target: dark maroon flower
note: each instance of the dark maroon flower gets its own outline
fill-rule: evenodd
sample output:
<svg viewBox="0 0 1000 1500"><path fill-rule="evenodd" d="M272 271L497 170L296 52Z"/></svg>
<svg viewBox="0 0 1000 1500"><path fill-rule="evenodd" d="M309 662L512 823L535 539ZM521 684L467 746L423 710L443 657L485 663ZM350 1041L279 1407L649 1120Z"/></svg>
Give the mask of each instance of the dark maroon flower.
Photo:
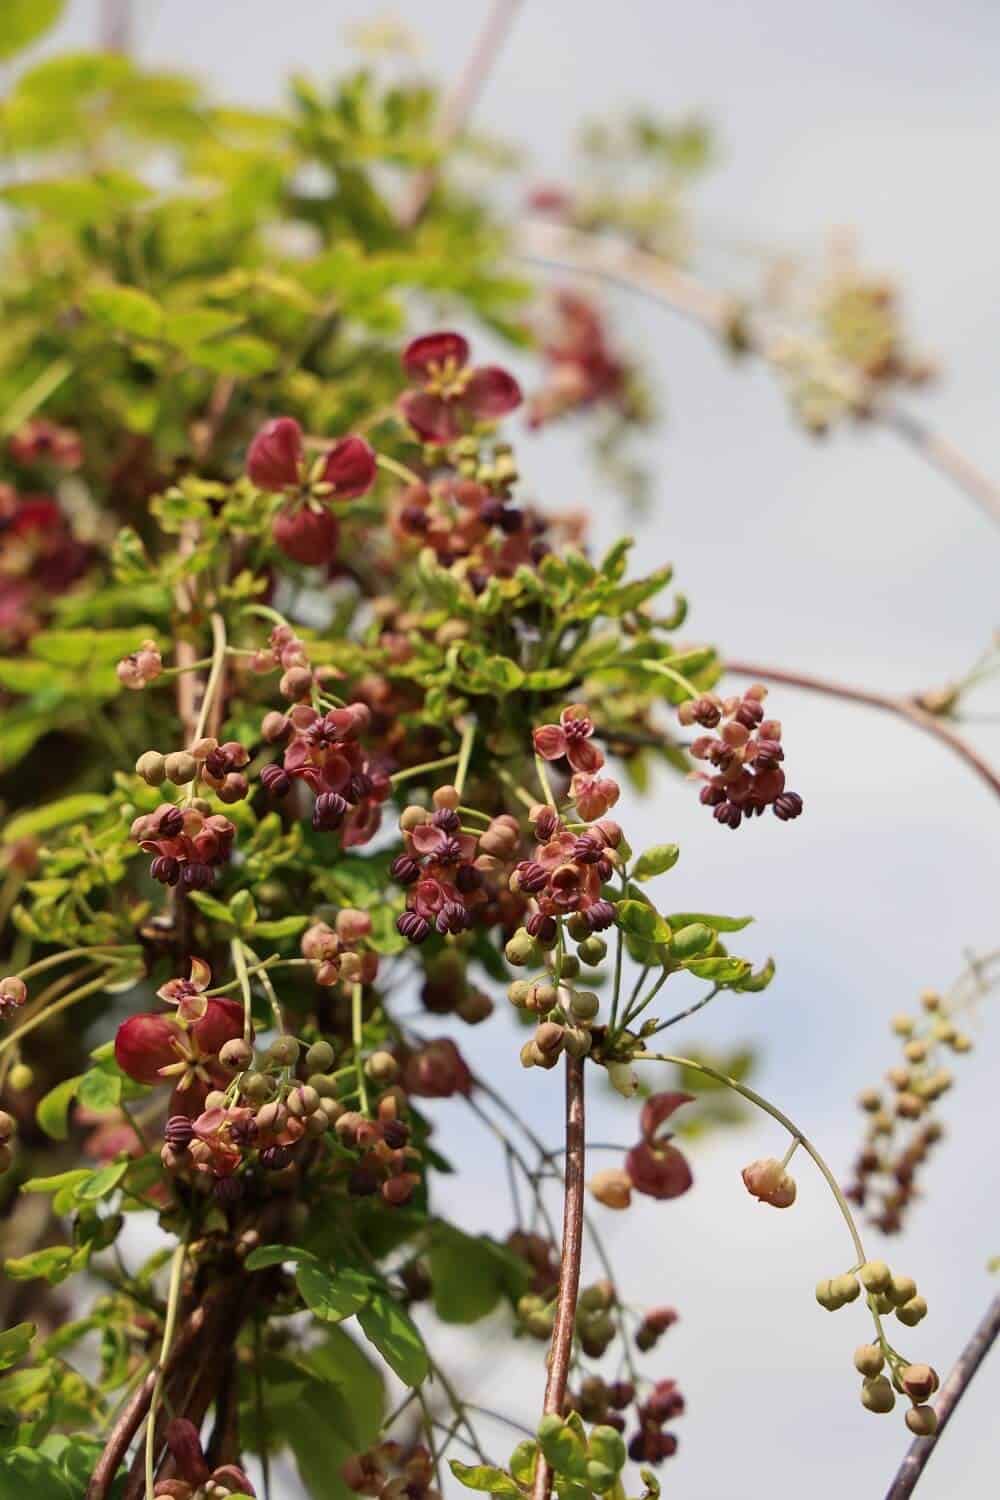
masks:
<svg viewBox="0 0 1000 1500"><path fill-rule="evenodd" d="M291 790L291 780L283 768L276 764L269 764L262 769L260 775L261 784L271 797L283 798Z"/></svg>
<svg viewBox="0 0 1000 1500"><path fill-rule="evenodd" d="M173 1115L168 1118L164 1130L164 1137L167 1144L176 1152L181 1152L185 1151L193 1138L194 1133L191 1119L184 1115Z"/></svg>
<svg viewBox="0 0 1000 1500"><path fill-rule="evenodd" d="M181 870L180 862L172 856L161 856L154 857L150 866L150 875L159 882L172 886L177 884Z"/></svg>
<svg viewBox="0 0 1000 1500"><path fill-rule="evenodd" d="M260 489L278 491L298 484L302 476L303 444L301 427L292 417L279 417L268 422L257 433L250 446L247 457L247 471L252 482Z"/></svg>
<svg viewBox="0 0 1000 1500"><path fill-rule="evenodd" d="M407 1059L403 1073L403 1088L415 1097L447 1098L457 1093L469 1094L472 1083L471 1073L456 1045L448 1038L441 1038L428 1043Z"/></svg>
<svg viewBox="0 0 1000 1500"><path fill-rule="evenodd" d="M403 912L396 920L396 926L401 935L414 944L419 944L425 941L431 932L430 923L416 912L407 910Z"/></svg>
<svg viewBox="0 0 1000 1500"><path fill-rule="evenodd" d="M435 924L438 932L442 934L457 934L467 929L470 924L470 916L465 906L457 902L446 902L436 915Z"/></svg>
<svg viewBox="0 0 1000 1500"><path fill-rule="evenodd" d="M166 1441L179 1476L192 1485L200 1486L211 1477L211 1471L205 1459L198 1430L188 1419L176 1418L169 1423L166 1434Z"/></svg>
<svg viewBox="0 0 1000 1500"><path fill-rule="evenodd" d="M317 796L312 816L312 825L316 831L332 831L340 826L350 806L346 799L334 792L325 792Z"/></svg>
<svg viewBox="0 0 1000 1500"><path fill-rule="evenodd" d="M289 1165L292 1159L292 1154L288 1147L280 1144L265 1147L260 1153L260 1163L268 1170L280 1170Z"/></svg>
<svg viewBox="0 0 1000 1500"><path fill-rule="evenodd" d="M602 898L583 912L583 916L591 932L599 932L605 930L614 924L616 916L616 910L612 902Z"/></svg>
<svg viewBox="0 0 1000 1500"><path fill-rule="evenodd" d="M419 862L406 852L398 856L391 864L389 873L394 880L403 885L413 884L420 877L421 869Z"/></svg>
<svg viewBox="0 0 1000 1500"><path fill-rule="evenodd" d="M340 439L329 451L323 463L321 474L322 482L332 485L335 499L346 500L360 497L370 490L377 476L377 465L375 452L364 439L356 435L349 435Z"/></svg>
<svg viewBox="0 0 1000 1500"><path fill-rule="evenodd" d="M774 806L775 815L782 821L791 820L798 817L803 812L803 800L798 794L791 792L784 792L775 799Z"/></svg>
<svg viewBox="0 0 1000 1500"><path fill-rule="evenodd" d="M519 864L514 871L518 888L525 893L532 894L542 890L548 882L549 872L545 867L536 861L526 861Z"/></svg>
<svg viewBox="0 0 1000 1500"><path fill-rule="evenodd" d="M302 504L291 502L279 510L272 523L272 538L285 554L303 565L326 566L336 558L340 532L338 520L329 510L309 502Z"/></svg>
<svg viewBox="0 0 1000 1500"><path fill-rule="evenodd" d="M554 917L535 912L526 919L525 926L530 936L547 943L555 940L558 932L558 924Z"/></svg>
<svg viewBox="0 0 1000 1500"><path fill-rule="evenodd" d="M626 1154L625 1169L636 1190L658 1199L667 1199L679 1196L690 1188L693 1180L689 1164L681 1152L671 1144L669 1135L657 1136L658 1129L679 1107L691 1101L693 1096L681 1092L667 1091L652 1096L645 1101L640 1118L641 1142Z"/></svg>
<svg viewBox="0 0 1000 1500"><path fill-rule="evenodd" d="M475 421L494 421L515 409L522 399L519 385L509 373L496 366L468 368L469 344L460 334L443 332L421 337L411 342L403 353L403 365L407 375L420 386L404 393L400 400L401 413L414 430L425 442L448 443L460 436L466 426Z"/></svg>

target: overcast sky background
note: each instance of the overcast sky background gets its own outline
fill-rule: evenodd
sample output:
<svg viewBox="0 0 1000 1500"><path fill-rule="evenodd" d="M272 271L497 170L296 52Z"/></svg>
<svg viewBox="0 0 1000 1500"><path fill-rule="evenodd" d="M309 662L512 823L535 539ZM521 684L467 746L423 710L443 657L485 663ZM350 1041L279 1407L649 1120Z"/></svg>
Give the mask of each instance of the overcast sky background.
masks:
<svg viewBox="0 0 1000 1500"><path fill-rule="evenodd" d="M606 7L569 0L527 0L479 107L477 122L525 147L546 179L568 169L572 132L584 115L633 106L706 114L718 127L725 157L698 197L697 221L707 235L816 250L830 226L857 225L869 264L900 275L916 341L941 357L945 380L913 403L992 473L999 474L996 172L999 11L985 0L846 0L832 8L777 0L697 6L628 0ZM790 781L806 798L807 815L790 827L769 819L733 834L712 823L687 784L664 776L633 827L682 844L682 862L660 884L665 907L756 914L739 952L778 958L778 978L763 996L719 999L705 1015L669 1034L672 1047L750 1041L763 1055L756 1082L806 1128L842 1173L858 1140L854 1093L895 1060L886 1022L926 985L945 986L961 967L963 949L998 942L996 812L988 792L939 746L878 714L783 691L770 704L784 722ZM645 451L657 474L655 509L639 530L642 565L671 561L692 605L690 631L738 655L896 692L936 684L966 666L986 643L997 622L998 535L970 503L886 432L846 432L818 445L797 432L765 371L728 365L702 334L659 310L615 294L618 326L651 369L667 420ZM831 1318L813 1303L813 1282L851 1264L846 1234L817 1175L799 1162L800 1203L781 1216L758 1207L742 1192L739 1167L784 1145L776 1128L759 1123L694 1151L696 1192L619 1217L597 1208L625 1283L650 1302L674 1302L683 1316L649 1364L688 1393L679 1455L662 1473L668 1492L691 1499L881 1496L906 1443L901 1414L875 1420L858 1403L850 1353L868 1334L859 1304ZM926 1178L930 1193L902 1241L869 1247L918 1279L932 1315L898 1341L908 1353L946 1370L993 1291L984 1262L1000 1249L994 1071L998 1029L986 1006L980 1049L958 1063L959 1086L943 1107L950 1133ZM381 13L363 0L136 0L138 53L151 63L197 68L231 101L274 103L288 70L323 77L350 64L344 25ZM997 1489L999 1354L967 1398L920 1488L924 1500L975 1500ZM590 505L601 541L621 531L622 509L594 476L579 434L560 431L521 444L528 486L551 505ZM502 1232L506 1219L499 1159L454 1103L438 1110L462 1176L449 1193L482 1228ZM559 1105L554 1077L516 1069L514 1029L503 1019L465 1039L471 1054L554 1142ZM396 8L423 40L428 68L446 78L457 73L487 9L482 0L425 0ZM540 1351L481 1371L478 1399L530 1419L541 1389ZM600 1099L592 1105L592 1138L628 1139L631 1117L624 1106ZM73 0L58 40L88 44L96 34L95 0ZM1000 733L986 727L977 738L997 759ZM511 1439L490 1431L501 1459Z"/></svg>

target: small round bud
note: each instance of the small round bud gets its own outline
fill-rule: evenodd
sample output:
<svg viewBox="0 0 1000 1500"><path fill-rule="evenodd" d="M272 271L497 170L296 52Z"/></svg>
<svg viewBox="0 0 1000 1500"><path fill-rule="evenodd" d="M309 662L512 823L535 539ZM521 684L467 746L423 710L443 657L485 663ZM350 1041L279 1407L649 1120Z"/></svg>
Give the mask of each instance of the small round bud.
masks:
<svg viewBox="0 0 1000 1500"><path fill-rule="evenodd" d="M860 1294L860 1287L857 1279L852 1273L832 1278L831 1285L831 1291L838 1301L839 1305L850 1303L857 1299Z"/></svg>
<svg viewBox="0 0 1000 1500"><path fill-rule="evenodd" d="M155 787L160 786L166 777L165 764L165 756L154 750L150 750L143 753L135 763L135 772L149 785Z"/></svg>
<svg viewBox="0 0 1000 1500"><path fill-rule="evenodd" d="M455 786L450 784L438 787L431 796L435 808L453 810L457 809L461 801L461 794Z"/></svg>
<svg viewBox="0 0 1000 1500"><path fill-rule="evenodd" d="M573 993L570 1006L574 1019L584 1023L594 1020L600 1011L600 998L595 992L579 991Z"/></svg>
<svg viewBox="0 0 1000 1500"><path fill-rule="evenodd" d="M8 1143L0 1144L0 1174L5 1173L9 1170L13 1163L14 1159L14 1153L12 1148Z"/></svg>
<svg viewBox="0 0 1000 1500"><path fill-rule="evenodd" d="M226 1107L228 1101L225 1092L217 1089L207 1092L205 1099L205 1110L221 1109Z"/></svg>
<svg viewBox="0 0 1000 1500"><path fill-rule="evenodd" d="M880 1345L866 1344L858 1347L855 1351L853 1358L854 1366L859 1373L868 1378L874 1378L880 1374L884 1366L884 1356Z"/></svg>
<svg viewBox="0 0 1000 1500"><path fill-rule="evenodd" d="M917 1295L917 1284L913 1278L905 1275L893 1275L888 1291L888 1295L894 1306L900 1306L909 1301Z"/></svg>
<svg viewBox="0 0 1000 1500"><path fill-rule="evenodd" d="M320 1039L311 1045L307 1050L305 1056L306 1069L311 1073L326 1073L333 1064L335 1056L334 1048L325 1039Z"/></svg>
<svg viewBox="0 0 1000 1500"><path fill-rule="evenodd" d="M901 1013L894 1016L891 1021L891 1028L894 1034L903 1037L909 1037L913 1032L915 1023L913 1018L905 1014Z"/></svg>
<svg viewBox="0 0 1000 1500"><path fill-rule="evenodd" d="M290 1092L287 1099L287 1105L290 1113L297 1118L303 1118L313 1115L320 1107L320 1095L314 1087L307 1084L295 1087Z"/></svg>
<svg viewBox="0 0 1000 1500"><path fill-rule="evenodd" d="M530 981L524 980L516 980L509 985L507 993L510 1001L515 1007L522 1008L527 1004L532 988Z"/></svg>
<svg viewBox="0 0 1000 1500"><path fill-rule="evenodd" d="M517 967L523 967L538 961L538 949L534 940L525 929L521 928L509 939L505 947L505 956L508 962Z"/></svg>
<svg viewBox="0 0 1000 1500"><path fill-rule="evenodd" d="M858 1098L858 1102L861 1108L869 1113L874 1113L880 1109L881 1105L881 1096L877 1090L873 1089L867 1089L860 1094Z"/></svg>
<svg viewBox="0 0 1000 1500"><path fill-rule="evenodd" d="M233 1072L239 1072L249 1067L253 1059L253 1050L249 1043L239 1037L225 1043L219 1053L219 1060L223 1067Z"/></svg>
<svg viewBox="0 0 1000 1500"><path fill-rule="evenodd" d="M825 1309L831 1311L838 1310L842 1303L835 1295L833 1289L833 1281L828 1278L817 1283L815 1290L816 1301Z"/></svg>
<svg viewBox="0 0 1000 1500"><path fill-rule="evenodd" d="M926 989L921 992L920 997L921 1004L926 1012L933 1013L940 1009L942 998L939 992L932 989Z"/></svg>
<svg viewBox="0 0 1000 1500"><path fill-rule="evenodd" d="M590 967L595 967L603 961L607 953L607 943L595 934L586 938L577 948L577 955L581 962Z"/></svg>
<svg viewBox="0 0 1000 1500"><path fill-rule="evenodd" d="M920 1063L926 1060L928 1049L928 1044L924 1041L919 1039L915 1039L908 1042L903 1050L907 1060L913 1063Z"/></svg>
<svg viewBox="0 0 1000 1500"><path fill-rule="evenodd" d="M17 1133L17 1123L13 1116L6 1111L0 1110L0 1144L6 1145Z"/></svg>
<svg viewBox="0 0 1000 1500"><path fill-rule="evenodd" d="M906 1326L916 1326L926 1316L928 1309L926 1301L922 1296L917 1295L896 1309L896 1317Z"/></svg>
<svg viewBox="0 0 1000 1500"><path fill-rule="evenodd" d="M911 1408L905 1415L905 1421L908 1428L915 1435L921 1437L931 1437L936 1433L938 1420L936 1413L930 1405L920 1405Z"/></svg>
<svg viewBox="0 0 1000 1500"><path fill-rule="evenodd" d="M891 1271L884 1261L867 1261L860 1269L858 1273L859 1278L866 1291L874 1293L882 1293L887 1291L891 1284Z"/></svg>
<svg viewBox="0 0 1000 1500"><path fill-rule="evenodd" d="M21 1061L12 1067L8 1076L9 1087L16 1093L22 1092L30 1088L34 1081L34 1073L32 1068Z"/></svg>
<svg viewBox="0 0 1000 1500"><path fill-rule="evenodd" d="M264 1103L270 1098L274 1087L272 1080L262 1073L254 1072L246 1075L241 1082L241 1091L244 1096L255 1103Z"/></svg>
<svg viewBox="0 0 1000 1500"><path fill-rule="evenodd" d="M939 1379L933 1367L925 1364L912 1364L905 1367L900 1373L901 1383L906 1394L917 1403L925 1402L938 1389Z"/></svg>
<svg viewBox="0 0 1000 1500"><path fill-rule="evenodd" d="M397 1059L389 1052L382 1049L373 1053L367 1060L365 1064L365 1072L370 1079L379 1084L389 1084L395 1081L399 1073L399 1065Z"/></svg>
<svg viewBox="0 0 1000 1500"><path fill-rule="evenodd" d="M863 1406L868 1410L877 1414L885 1414L891 1411L895 1404L895 1393L888 1379L882 1375L873 1379L865 1381L862 1388L861 1399Z"/></svg>
<svg viewBox="0 0 1000 1500"><path fill-rule="evenodd" d="M403 811L399 819L399 826L402 831L409 832L429 821L429 815L426 809L415 804L409 804Z"/></svg>
<svg viewBox="0 0 1000 1500"><path fill-rule="evenodd" d="M0 979L0 1007L13 1006L18 1007L24 1004L28 997L28 991L25 982L18 976L14 975Z"/></svg>
<svg viewBox="0 0 1000 1500"><path fill-rule="evenodd" d="M198 774L199 766L197 761L192 755L185 751L169 753L164 759L164 778L175 785L183 785L192 782Z"/></svg>
<svg viewBox="0 0 1000 1500"><path fill-rule="evenodd" d="M594 1198L603 1205L615 1210L623 1210L629 1207L631 1200L631 1180L626 1172L619 1168L609 1168L598 1172L589 1180L588 1187Z"/></svg>
<svg viewBox="0 0 1000 1500"><path fill-rule="evenodd" d="M292 1036L280 1036L271 1042L267 1050L267 1056L270 1061L281 1066L294 1066L298 1061L300 1050L299 1042Z"/></svg>

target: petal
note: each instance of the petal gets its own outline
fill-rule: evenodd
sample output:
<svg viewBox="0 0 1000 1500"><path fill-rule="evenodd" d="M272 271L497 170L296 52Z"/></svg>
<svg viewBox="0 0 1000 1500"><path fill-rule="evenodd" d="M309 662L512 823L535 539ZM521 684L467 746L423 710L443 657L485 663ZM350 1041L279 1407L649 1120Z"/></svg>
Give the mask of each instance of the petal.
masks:
<svg viewBox="0 0 1000 1500"><path fill-rule="evenodd" d="M303 451L302 432L298 423L290 417L280 417L269 422L261 428L251 443L247 457L247 471L252 482L261 489L275 491L298 483L300 463Z"/></svg>
<svg viewBox="0 0 1000 1500"><path fill-rule="evenodd" d="M565 753L570 765L576 771L588 775L592 775L604 765L605 759L603 752L590 739L570 741Z"/></svg>
<svg viewBox="0 0 1000 1500"><path fill-rule="evenodd" d="M446 841L447 837L443 830L429 823L418 825L410 830L410 840L413 848L420 856L436 854Z"/></svg>
<svg viewBox="0 0 1000 1500"><path fill-rule="evenodd" d="M377 473L376 455L369 444L360 436L350 435L339 440L328 453L322 469L322 480L334 486L336 498L351 499L363 495L373 486Z"/></svg>
<svg viewBox="0 0 1000 1500"><path fill-rule="evenodd" d="M131 1017L119 1026L115 1039L115 1058L120 1069L135 1081L153 1085L160 1082L159 1070L178 1059L172 1043L182 1032L172 1016L149 1013L142 1013Z"/></svg>
<svg viewBox="0 0 1000 1500"><path fill-rule="evenodd" d="M190 981L196 990L202 991L208 988L211 983L212 975L210 965L203 959L194 956L191 960L190 973Z"/></svg>
<svg viewBox="0 0 1000 1500"><path fill-rule="evenodd" d="M469 342L459 333L443 331L419 337L411 342L402 353L402 364L408 375L419 380L428 374L432 365L440 366L450 360L457 367L465 366L469 357Z"/></svg>
<svg viewBox="0 0 1000 1500"><path fill-rule="evenodd" d="M398 404L401 415L419 437L428 442L446 443L452 441L462 433L455 405L438 396L421 391L407 391L401 396Z"/></svg>
<svg viewBox="0 0 1000 1500"><path fill-rule="evenodd" d="M309 506L283 506L272 520L272 536L275 543L287 556L304 565L323 566L333 561L336 555L339 538L339 525L335 517L325 508L316 510Z"/></svg>
<svg viewBox="0 0 1000 1500"><path fill-rule="evenodd" d="M678 1149L669 1144L654 1149L645 1142L631 1149L625 1158L625 1168L635 1188L644 1194L662 1200L680 1196L692 1186L693 1180L688 1161Z"/></svg>
<svg viewBox="0 0 1000 1500"><path fill-rule="evenodd" d="M647 1141L651 1140L658 1128L680 1107L689 1102L693 1102L694 1096L684 1092L674 1091L665 1091L649 1097L643 1105L640 1117L640 1127L642 1135Z"/></svg>
<svg viewBox="0 0 1000 1500"><path fill-rule="evenodd" d="M537 728L533 733L533 741L535 749L545 760L556 760L567 753L567 744L565 734L560 726L549 724Z"/></svg>
<svg viewBox="0 0 1000 1500"><path fill-rule="evenodd" d="M209 1004L204 995L200 994L187 994L179 1000L177 1007L177 1017L182 1023L189 1026L200 1020L206 1013Z"/></svg>
<svg viewBox="0 0 1000 1500"><path fill-rule="evenodd" d="M522 394L519 384L508 372L497 366L485 366L474 371L462 396L462 406L477 419L490 421L500 417L515 409L521 404Z"/></svg>
<svg viewBox="0 0 1000 1500"><path fill-rule="evenodd" d="M244 1023L244 1012L242 1003L231 999L213 998L208 1001L206 1013L192 1028L192 1033L203 1053L216 1055L226 1042L243 1035Z"/></svg>

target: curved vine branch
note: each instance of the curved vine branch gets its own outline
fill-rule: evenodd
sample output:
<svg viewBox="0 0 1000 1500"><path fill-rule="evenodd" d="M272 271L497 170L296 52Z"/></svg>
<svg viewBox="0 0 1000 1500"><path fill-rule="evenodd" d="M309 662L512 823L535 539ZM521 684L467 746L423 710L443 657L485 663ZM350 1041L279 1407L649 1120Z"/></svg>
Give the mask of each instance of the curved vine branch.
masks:
<svg viewBox="0 0 1000 1500"><path fill-rule="evenodd" d="M748 322L740 300L705 286L694 277L659 256L595 234L539 220L529 220L522 226L518 243L519 258L531 264L598 277L608 283L655 300L726 342L738 326L741 350L753 354L769 364L777 364L782 342L780 335ZM881 423L914 449L928 464L953 482L995 523L1000 525L1000 487L950 442L882 394L872 382L846 365L837 372L837 387L852 408Z"/></svg>
<svg viewBox="0 0 1000 1500"><path fill-rule="evenodd" d="M892 696L835 682L809 674L737 661L726 661L726 670L736 675L754 678L862 704L900 717L935 738L963 760L990 788L994 794L1000 796L1000 777L983 757L960 736L935 716L929 713L913 698Z"/></svg>
<svg viewBox="0 0 1000 1500"><path fill-rule="evenodd" d="M543 1409L544 1414L562 1414L572 1350L582 1257L585 1180L585 1118L584 1061L566 1054L565 1131L566 1138L562 1260ZM543 1454L539 1453L533 1489L533 1500L548 1500L552 1485L552 1472Z"/></svg>
<svg viewBox="0 0 1000 1500"><path fill-rule="evenodd" d="M1000 1294L994 1299L942 1386L935 1408L937 1416L937 1429L934 1437L918 1437L912 1442L895 1477L886 1493L885 1500L906 1500L911 1495L957 1406L1000 1333Z"/></svg>

